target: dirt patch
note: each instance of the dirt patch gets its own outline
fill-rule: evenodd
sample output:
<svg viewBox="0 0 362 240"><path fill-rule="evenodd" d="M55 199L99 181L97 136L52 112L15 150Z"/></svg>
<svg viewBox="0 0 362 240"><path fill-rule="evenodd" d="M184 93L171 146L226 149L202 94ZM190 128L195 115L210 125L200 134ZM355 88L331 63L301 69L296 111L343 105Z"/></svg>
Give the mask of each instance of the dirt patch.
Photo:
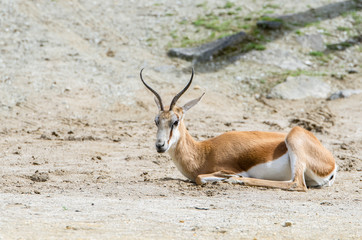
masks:
<svg viewBox="0 0 362 240"><path fill-rule="evenodd" d="M300 126L310 131L315 132L328 133L328 129L332 127L334 124L334 120L335 116L333 114L329 109L328 106L319 106L316 108L311 110L301 114L300 113L300 117L292 118L290 121L290 126Z"/></svg>
<svg viewBox="0 0 362 240"><path fill-rule="evenodd" d="M39 172L37 169L34 174L29 177L30 179L31 180L35 182L47 182L45 181L49 180L49 174L46 172Z"/></svg>

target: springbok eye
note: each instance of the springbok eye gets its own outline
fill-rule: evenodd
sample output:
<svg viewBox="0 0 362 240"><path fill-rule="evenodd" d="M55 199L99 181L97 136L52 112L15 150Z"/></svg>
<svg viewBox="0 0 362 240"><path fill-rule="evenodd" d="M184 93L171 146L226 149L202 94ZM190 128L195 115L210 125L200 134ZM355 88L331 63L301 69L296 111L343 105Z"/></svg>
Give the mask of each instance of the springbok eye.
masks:
<svg viewBox="0 0 362 240"><path fill-rule="evenodd" d="M178 125L179 121L177 120L172 124L176 127Z"/></svg>
<svg viewBox="0 0 362 240"><path fill-rule="evenodd" d="M154 120L156 125L159 125L159 119L157 118Z"/></svg>

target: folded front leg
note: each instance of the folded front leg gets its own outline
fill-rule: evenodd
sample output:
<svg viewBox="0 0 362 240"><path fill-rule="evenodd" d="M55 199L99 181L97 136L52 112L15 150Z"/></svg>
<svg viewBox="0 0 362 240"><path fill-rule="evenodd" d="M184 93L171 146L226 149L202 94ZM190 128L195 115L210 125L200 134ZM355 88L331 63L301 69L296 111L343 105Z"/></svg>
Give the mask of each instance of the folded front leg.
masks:
<svg viewBox="0 0 362 240"><path fill-rule="evenodd" d="M212 182L224 181L225 180L232 177L236 177L238 176L234 174L236 173L225 171L219 171L214 173L208 174L204 174L198 175L195 181L198 185L200 185Z"/></svg>

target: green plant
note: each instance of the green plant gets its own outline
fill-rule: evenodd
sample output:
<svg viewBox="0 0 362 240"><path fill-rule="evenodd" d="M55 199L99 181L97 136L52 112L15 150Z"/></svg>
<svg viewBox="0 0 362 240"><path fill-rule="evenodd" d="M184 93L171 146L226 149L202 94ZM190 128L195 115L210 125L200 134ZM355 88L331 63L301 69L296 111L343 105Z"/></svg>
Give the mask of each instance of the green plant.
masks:
<svg viewBox="0 0 362 240"><path fill-rule="evenodd" d="M327 55L323 52L317 51L313 51L308 54L311 56L316 57L316 59L323 63L328 63L328 62L331 58L331 56L329 55Z"/></svg>
<svg viewBox="0 0 362 240"><path fill-rule="evenodd" d="M281 19L276 18L268 16L261 16L259 19L259 21L270 21L279 22L283 22L283 20Z"/></svg>
<svg viewBox="0 0 362 240"><path fill-rule="evenodd" d="M201 7L206 8L207 4L206 0L205 2L201 3L202 4L197 4L196 7L200 8Z"/></svg>
<svg viewBox="0 0 362 240"><path fill-rule="evenodd" d="M182 36L181 43L181 47L185 47L187 46L194 45L195 43L195 41L191 40L188 36L184 36L183 38Z"/></svg>
<svg viewBox="0 0 362 240"><path fill-rule="evenodd" d="M193 25L194 25L198 27L203 27L207 29L213 30L219 32L233 32L235 28L236 27L232 25L232 21L231 20L221 21L220 18L214 15L210 15L205 17L201 17L199 16L193 23L192 21Z"/></svg>
<svg viewBox="0 0 362 240"><path fill-rule="evenodd" d="M296 70L293 70L287 71L283 73L285 76L289 76L296 77L301 75L310 76L326 76L329 74L322 72L309 71L305 70L300 69Z"/></svg>
<svg viewBox="0 0 362 240"><path fill-rule="evenodd" d="M229 1L227 1L224 6L225 9L229 9L233 7L235 4Z"/></svg>
<svg viewBox="0 0 362 240"><path fill-rule="evenodd" d="M361 12L353 11L352 10L351 15L354 21L354 25L355 25L359 26L362 22L362 15L359 13Z"/></svg>
<svg viewBox="0 0 362 240"><path fill-rule="evenodd" d="M246 30L251 29L251 25L249 24L245 24L238 26L242 29Z"/></svg>
<svg viewBox="0 0 362 240"><path fill-rule="evenodd" d="M322 34L326 36L333 37L334 35L327 31L323 31L323 33Z"/></svg>
<svg viewBox="0 0 362 240"><path fill-rule="evenodd" d="M302 25L304 27L309 27L313 26L317 27L320 26L321 22L319 21L315 21L317 22L312 22L304 24L304 26Z"/></svg>
<svg viewBox="0 0 362 240"><path fill-rule="evenodd" d="M151 37L150 37L147 39L146 40L148 46L152 46L153 42L157 39L155 39Z"/></svg>
<svg viewBox="0 0 362 240"><path fill-rule="evenodd" d="M295 32L298 36L302 36L303 34L300 30L296 30Z"/></svg>
<svg viewBox="0 0 362 240"><path fill-rule="evenodd" d="M251 29L250 34L250 35L254 37L256 42L267 42L269 41L266 37L264 33L259 29L254 27L254 28Z"/></svg>
<svg viewBox="0 0 362 240"><path fill-rule="evenodd" d="M247 31L247 34L252 37L247 44L241 44L241 46L225 50L228 52L234 52L238 51L251 50L251 49L261 51L266 49L265 44L270 40L266 37L266 33L256 27L256 21L261 20L276 21L281 22L281 19L274 18L265 16L261 17L254 17L255 13L245 16L240 12L241 8L240 6L236 6L233 2L227 1L224 5L212 11L205 9L206 14L199 15L196 19L189 21L185 19L179 22L182 25L187 25L191 23L194 29L194 33L200 33L198 34L194 34L184 38L184 33L177 31L171 31L170 36L172 37L173 41L168 44L168 46L179 47L190 47L196 44L201 44L234 34L242 30ZM280 6L268 4L264 8L271 9L275 9ZM206 2L197 5L197 7L202 7L206 8ZM263 14L264 10L263 10L257 14Z"/></svg>
<svg viewBox="0 0 362 240"><path fill-rule="evenodd" d="M338 26L337 29L339 31L348 31L353 30L351 28L340 26Z"/></svg>
<svg viewBox="0 0 362 240"><path fill-rule="evenodd" d="M261 51L265 50L267 48L264 45L252 42L251 42L249 43L248 43L245 45L243 50L246 51L254 50Z"/></svg>
<svg viewBox="0 0 362 240"><path fill-rule="evenodd" d="M309 53L310 56L319 57L325 56L324 55L324 53L319 51L313 51Z"/></svg>
<svg viewBox="0 0 362 240"><path fill-rule="evenodd" d="M177 32L178 31L174 30L170 32L170 36L174 39L177 39L178 37Z"/></svg>
<svg viewBox="0 0 362 240"><path fill-rule="evenodd" d="M280 9L280 6L276 4L267 4L262 7L264 8L269 8L276 9Z"/></svg>

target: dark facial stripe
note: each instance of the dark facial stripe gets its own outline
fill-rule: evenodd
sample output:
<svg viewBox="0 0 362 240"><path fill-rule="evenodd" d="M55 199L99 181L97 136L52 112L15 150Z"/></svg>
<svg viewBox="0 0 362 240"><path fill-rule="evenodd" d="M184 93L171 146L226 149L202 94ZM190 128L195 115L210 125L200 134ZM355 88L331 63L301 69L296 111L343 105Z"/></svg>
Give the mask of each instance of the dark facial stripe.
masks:
<svg viewBox="0 0 362 240"><path fill-rule="evenodd" d="M168 141L168 145L171 139L172 138L174 125L172 123L170 134ZM175 114L177 117L177 121L179 121L179 118L177 114Z"/></svg>
<svg viewBox="0 0 362 240"><path fill-rule="evenodd" d="M172 137L173 133L173 125L171 128L170 135L168 141L168 146L169 144L169 143Z"/></svg>

